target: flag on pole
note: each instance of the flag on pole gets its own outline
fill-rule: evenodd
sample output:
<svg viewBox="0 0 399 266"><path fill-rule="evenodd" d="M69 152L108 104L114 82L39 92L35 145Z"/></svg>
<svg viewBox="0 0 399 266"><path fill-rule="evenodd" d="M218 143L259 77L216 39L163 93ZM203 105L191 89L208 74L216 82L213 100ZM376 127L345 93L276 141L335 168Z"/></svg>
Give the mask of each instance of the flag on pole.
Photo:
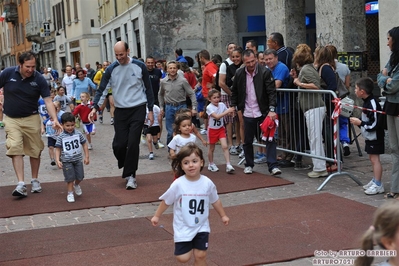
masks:
<svg viewBox="0 0 399 266"><path fill-rule="evenodd" d="M0 22L3 22L4 21L6 16L6 12L3 12L3 13L0 18Z"/></svg>

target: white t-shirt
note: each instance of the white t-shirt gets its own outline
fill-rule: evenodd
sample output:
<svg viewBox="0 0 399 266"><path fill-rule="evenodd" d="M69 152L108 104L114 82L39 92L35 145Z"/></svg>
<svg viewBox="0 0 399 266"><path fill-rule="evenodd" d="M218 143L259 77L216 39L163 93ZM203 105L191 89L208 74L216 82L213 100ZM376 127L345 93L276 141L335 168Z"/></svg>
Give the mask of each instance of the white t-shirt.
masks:
<svg viewBox="0 0 399 266"><path fill-rule="evenodd" d="M160 113L160 109L157 105L153 105L153 112L154 122L151 127L158 126L159 126L158 117ZM148 107L146 107L146 114L147 114L146 116L145 125L150 125L150 122L147 117L148 117L148 112L149 114Z"/></svg>
<svg viewBox="0 0 399 266"><path fill-rule="evenodd" d="M218 107L211 103L207 106L206 111L209 117L209 121L208 128L217 129L219 129L224 126L224 121L223 117L218 120L217 120L211 116L212 113L219 114L220 114L227 110L227 109L226 105L222 102L218 102Z"/></svg>
<svg viewBox="0 0 399 266"><path fill-rule="evenodd" d="M219 76L220 78L220 74L225 74L226 76L227 72L227 67L224 61L223 61L220 65L219 70ZM229 65L233 64L233 61L229 58L228 57L225 61L227 61ZM221 94L223 95L227 95L227 94L222 88L221 90Z"/></svg>
<svg viewBox="0 0 399 266"><path fill-rule="evenodd" d="M168 145L169 148L175 151L176 155L178 153L183 146L189 143L195 143L196 141L196 137L195 135L190 133L190 137L186 138L183 137L179 134L175 135L171 141Z"/></svg>
<svg viewBox="0 0 399 266"><path fill-rule="evenodd" d="M159 199L164 200L167 205L171 205L174 204L173 213L174 242L184 242L191 241L197 233L204 232L210 232L209 218L209 205L214 203L219 199L216 187L212 181L208 177L201 175L199 180L193 181L188 180L185 175L184 175L174 181L169 188Z"/></svg>
<svg viewBox="0 0 399 266"><path fill-rule="evenodd" d="M62 80L62 87L63 85L66 89L66 94L70 97L74 95L72 95L73 85L73 81L76 77L76 76L72 74L71 76L65 75L63 79Z"/></svg>

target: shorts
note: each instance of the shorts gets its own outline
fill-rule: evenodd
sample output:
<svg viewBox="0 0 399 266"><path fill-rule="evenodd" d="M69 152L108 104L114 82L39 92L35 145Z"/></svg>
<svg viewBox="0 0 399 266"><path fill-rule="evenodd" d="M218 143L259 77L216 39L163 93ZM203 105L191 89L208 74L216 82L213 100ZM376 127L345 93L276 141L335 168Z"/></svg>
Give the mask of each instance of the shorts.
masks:
<svg viewBox="0 0 399 266"><path fill-rule="evenodd" d="M208 128L208 140L209 144L216 144L220 139L225 138L226 138L226 134L225 129L226 128L222 127L218 129L216 129Z"/></svg>
<svg viewBox="0 0 399 266"><path fill-rule="evenodd" d="M81 182L84 178L84 174L83 163L82 161L75 161L73 162L62 162L63 166L64 181L67 182L73 182L76 180L80 180Z"/></svg>
<svg viewBox="0 0 399 266"><path fill-rule="evenodd" d="M52 137L48 137L48 141L47 144L48 142L48 147L55 147L56 141L57 140Z"/></svg>
<svg viewBox="0 0 399 266"><path fill-rule="evenodd" d="M365 144L365 152L368 154L372 154L376 155L383 154L385 153L384 146L384 142L374 141L367 141L366 139Z"/></svg>
<svg viewBox="0 0 399 266"><path fill-rule="evenodd" d="M209 232L200 232L196 234L196 235L191 241L185 242L176 242L175 245L175 250L174 255L176 256L185 254L189 252L193 249L204 250L208 250Z"/></svg>
<svg viewBox="0 0 399 266"><path fill-rule="evenodd" d="M83 123L83 130L85 134L95 133L96 131L95 124L89 123Z"/></svg>
<svg viewBox="0 0 399 266"><path fill-rule="evenodd" d="M33 158L39 158L42 150L44 149L44 144L41 137L41 119L39 114L35 114L27 117L17 118L13 118L5 116L3 121L5 126L6 140L7 156L21 155L25 155L29 156Z"/></svg>
<svg viewBox="0 0 399 266"><path fill-rule="evenodd" d="M221 95L221 102L222 102L227 106L225 107L230 108L231 102L231 96L227 95ZM234 117L230 115L225 115L223 118L225 124L234 123L236 120L236 114Z"/></svg>
<svg viewBox="0 0 399 266"><path fill-rule="evenodd" d="M143 133L144 135L151 134L151 136L156 136L160 131L160 126L155 126L149 127L148 125L144 125L143 129Z"/></svg>

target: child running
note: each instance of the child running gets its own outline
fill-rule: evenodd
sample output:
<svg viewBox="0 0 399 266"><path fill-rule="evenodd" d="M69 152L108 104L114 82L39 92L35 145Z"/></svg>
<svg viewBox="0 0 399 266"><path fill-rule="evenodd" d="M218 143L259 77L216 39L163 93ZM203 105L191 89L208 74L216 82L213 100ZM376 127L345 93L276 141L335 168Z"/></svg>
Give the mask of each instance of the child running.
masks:
<svg viewBox="0 0 399 266"><path fill-rule="evenodd" d="M213 160L213 155L215 148L215 144L220 140L226 162L226 172L231 173L235 170L232 166L230 162L229 152L227 143L223 117L228 114L236 112L234 107L227 108L224 103L220 102L221 94L218 90L213 89L208 92L208 96L210 103L206 108L206 112L209 118L208 131L208 143L209 141L208 157L209 161L208 170L212 172L220 171Z"/></svg>
<svg viewBox="0 0 399 266"><path fill-rule="evenodd" d="M88 92L82 92L80 95L81 104L77 105L73 111L74 112L72 112L74 116L78 116L79 115L81 120L83 124L83 130L86 135L88 143L88 149L91 150L93 149L91 142L91 135L95 135L96 129L95 124L90 122L88 119L88 116L91 111L92 104L89 102L90 98L90 96Z"/></svg>
<svg viewBox="0 0 399 266"><path fill-rule="evenodd" d="M384 193L384 187L381 180L383 171L380 159L380 154L384 154L384 129L378 126L378 120L380 116L378 113L367 110L363 111L360 119L353 117L350 118L350 122L355 125L360 126L362 134L365 140L365 150L367 153L372 164L374 176L370 182L364 186L363 186L365 194L369 195L373 195L381 193ZM364 100L363 108L374 110L381 111L381 106L375 98L372 92L374 88L373 81L369 78L359 78L355 84L355 95Z"/></svg>
<svg viewBox="0 0 399 266"><path fill-rule="evenodd" d="M363 236L361 244L361 251L364 251L367 255L358 257L355 261L355 266L368 266L372 265L383 266L390 266L399 265L399 255L398 257L399 249L399 200L390 200L382 205L375 211L373 223ZM390 257L387 261L377 264L372 264L374 257ZM378 245L383 249L374 250L374 245Z"/></svg>
<svg viewBox="0 0 399 266"><path fill-rule="evenodd" d="M150 126L150 122L146 116L146 118L143 129L143 134L146 135L146 138L149 151L149 155L148 159L153 161L154 157L153 150L152 146L153 144L156 149L159 149L158 140L158 134L160 131L160 125L162 122L162 117L160 114L160 109L158 106L154 104L153 109L154 123ZM148 108L146 108L147 115L147 117L149 112Z"/></svg>
<svg viewBox="0 0 399 266"><path fill-rule="evenodd" d="M175 135L171 141L168 145L169 149L170 157L173 158L178 154L181 148L185 145L190 142L195 143L196 139L195 135L191 133L192 129L192 124L191 115L190 115L183 113L181 114L177 114L175 118L174 125L174 131Z"/></svg>
<svg viewBox="0 0 399 266"><path fill-rule="evenodd" d="M89 157L88 146L85 138L81 132L75 129L75 116L68 111L61 116L62 126L64 130L58 137L55 145L56 149L56 157L55 157L58 167L63 169L64 178L67 183L67 201L71 203L75 201L74 190L77 196L82 195L82 190L79 184L80 184L84 177L84 171L82 161L83 157L82 152L82 145L85 156L83 161L87 166L89 163Z"/></svg>
<svg viewBox="0 0 399 266"><path fill-rule="evenodd" d="M194 134L202 143L205 146L207 146L207 141L204 140L194 123L192 123L192 129L190 133ZM184 113L190 116L191 116L193 122L193 118L192 114L191 109L187 108L181 108L183 109L179 109L176 113L176 115L178 114L182 114Z"/></svg>
<svg viewBox="0 0 399 266"><path fill-rule="evenodd" d="M68 106L69 106L71 111L73 111L74 107L73 102L69 96L65 95L65 89L63 86L59 86L57 89L57 94L53 100L53 101L57 101L60 102L61 106L61 110L65 112L67 107Z"/></svg>
<svg viewBox="0 0 399 266"><path fill-rule="evenodd" d="M172 162L172 168L177 170L181 177L171 184L170 188L158 199L162 200L154 216L151 220L153 226L157 226L161 215L170 205L174 204L173 213L173 222L175 249L174 254L180 263L184 263L189 262L193 253L195 261L193 265L206 265L206 254L210 230L209 219L208 220L210 203L221 218L225 225L229 225L229 219L226 215L221 202L218 196L216 187L210 179L200 173L205 163L202 151L196 144L190 143L183 147Z"/></svg>
<svg viewBox="0 0 399 266"><path fill-rule="evenodd" d="M54 150L56 142L57 136L55 129L53 129L53 122L52 118L48 118L47 120L42 123L42 134L46 133L45 134L48 139L48 144L49 154L51 162L50 164L53 166L57 165L56 164L55 159L55 154ZM58 122L61 124L61 116L65 112L61 110L61 106L60 102L56 101L53 102L57 113Z"/></svg>

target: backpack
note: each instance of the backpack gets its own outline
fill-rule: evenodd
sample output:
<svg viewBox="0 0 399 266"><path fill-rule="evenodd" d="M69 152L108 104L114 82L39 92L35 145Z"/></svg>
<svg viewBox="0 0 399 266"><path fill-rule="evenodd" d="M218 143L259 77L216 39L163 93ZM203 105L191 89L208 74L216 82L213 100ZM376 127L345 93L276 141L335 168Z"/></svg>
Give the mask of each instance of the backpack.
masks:
<svg viewBox="0 0 399 266"><path fill-rule="evenodd" d="M349 95L350 93L348 89L346 87L344 83L340 78L337 72L334 69L334 73L335 73L337 87L335 92L337 96L338 97L342 99ZM321 75L322 67L325 65L330 65L326 63L321 66L319 70L319 75L321 79L322 87L324 82L325 87L326 85L323 79L322 80Z"/></svg>
<svg viewBox="0 0 399 266"><path fill-rule="evenodd" d="M216 90L221 91L221 87L219 85L219 77L220 65L219 68L216 74L215 81L215 89L218 89ZM226 72L227 70L227 69L229 65L229 64L226 60L223 62L226 66Z"/></svg>

